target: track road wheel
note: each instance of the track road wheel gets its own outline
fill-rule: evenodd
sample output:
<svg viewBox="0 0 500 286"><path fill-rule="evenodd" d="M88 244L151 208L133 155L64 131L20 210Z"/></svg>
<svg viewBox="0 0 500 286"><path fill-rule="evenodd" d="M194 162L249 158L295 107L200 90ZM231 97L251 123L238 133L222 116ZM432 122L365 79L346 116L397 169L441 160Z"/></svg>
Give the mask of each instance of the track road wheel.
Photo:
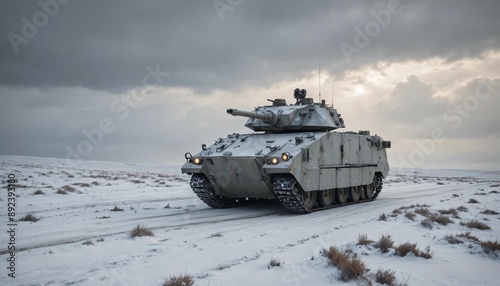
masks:
<svg viewBox="0 0 500 286"><path fill-rule="evenodd" d="M365 186L358 186L358 187L360 194L360 198L361 200L365 200L367 199L366 195L366 191L367 187Z"/></svg>
<svg viewBox="0 0 500 286"><path fill-rule="evenodd" d="M366 199L371 199L373 196L375 192L375 186L374 188L373 184L372 184L365 186L365 195Z"/></svg>
<svg viewBox="0 0 500 286"><path fill-rule="evenodd" d="M382 181L382 180L381 176L375 176L373 181L369 186L368 184L365 190L365 195L366 199L372 199L374 195L377 188L380 188Z"/></svg>
<svg viewBox="0 0 500 286"><path fill-rule="evenodd" d="M348 189L346 188L340 188L335 190L335 199L338 204L343 204L347 201L348 197Z"/></svg>
<svg viewBox="0 0 500 286"><path fill-rule="evenodd" d="M320 207L327 207L332 205L334 203L335 197L334 190L331 189L327 190L319 191L317 195L317 201Z"/></svg>
<svg viewBox="0 0 500 286"><path fill-rule="evenodd" d="M306 208L311 209L313 209L315 205L316 201L317 192L315 191L308 192L301 190L300 189L300 193L302 202Z"/></svg>
<svg viewBox="0 0 500 286"><path fill-rule="evenodd" d="M350 187L349 189L349 193L348 198L349 196L349 201L354 202L360 201L359 200L361 196L360 192L360 188L356 187Z"/></svg>

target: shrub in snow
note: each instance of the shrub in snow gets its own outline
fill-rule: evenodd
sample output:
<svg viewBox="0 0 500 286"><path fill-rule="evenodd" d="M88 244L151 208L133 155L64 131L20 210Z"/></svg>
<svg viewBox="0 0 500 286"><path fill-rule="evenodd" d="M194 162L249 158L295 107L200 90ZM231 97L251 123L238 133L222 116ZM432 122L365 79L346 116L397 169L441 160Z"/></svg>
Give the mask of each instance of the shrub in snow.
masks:
<svg viewBox="0 0 500 286"><path fill-rule="evenodd" d="M467 226L469 228L473 228L481 230L486 230L491 229L489 226L483 223L476 220L473 220L465 223L463 222L459 223L463 226Z"/></svg>
<svg viewBox="0 0 500 286"><path fill-rule="evenodd" d="M396 279L394 270L386 269L387 270L378 269L375 275L375 280L377 283L389 285L395 285Z"/></svg>
<svg viewBox="0 0 500 286"><path fill-rule="evenodd" d="M469 199L468 203L472 203L471 204L475 203L479 203L480 202L476 200L471 198L472 199Z"/></svg>
<svg viewBox="0 0 500 286"><path fill-rule="evenodd" d="M493 210L487 209L483 211L482 210L481 214L490 215L498 215L499 213Z"/></svg>
<svg viewBox="0 0 500 286"><path fill-rule="evenodd" d="M77 192L77 188L76 190L75 188L68 185L66 185L62 187L58 190L61 190L67 192Z"/></svg>
<svg viewBox="0 0 500 286"><path fill-rule="evenodd" d="M392 249L393 247L394 242L392 239L390 235L382 235L379 239L377 243L375 245L376 248L379 248L382 253L387 253L391 247Z"/></svg>
<svg viewBox="0 0 500 286"><path fill-rule="evenodd" d="M366 234L363 234L358 236L358 240L356 245L361 245L363 246L368 245L374 242L375 241L373 241L369 239L368 239Z"/></svg>
<svg viewBox="0 0 500 286"><path fill-rule="evenodd" d="M281 264L280 259L276 258L271 258L270 262L268 266L268 268L280 266Z"/></svg>
<svg viewBox="0 0 500 286"><path fill-rule="evenodd" d="M217 232L212 234L211 233L210 237L222 237L222 235L223 237L222 232Z"/></svg>
<svg viewBox="0 0 500 286"><path fill-rule="evenodd" d="M41 195L45 194L42 190L38 190L34 192L33 195Z"/></svg>
<svg viewBox="0 0 500 286"><path fill-rule="evenodd" d="M431 220L428 218L425 219L421 221L421 225L425 227L425 228L432 229L433 229L433 225Z"/></svg>
<svg viewBox="0 0 500 286"><path fill-rule="evenodd" d="M457 216L458 214L457 209L451 208L446 210L447 209L438 210L439 213L443 215L450 215Z"/></svg>
<svg viewBox="0 0 500 286"><path fill-rule="evenodd" d="M419 252L419 251L416 246L417 246L417 243L413 244L409 242L407 242L400 245L395 248L396 254L402 257L406 256L407 254L411 252L412 253L416 256L418 256Z"/></svg>
<svg viewBox="0 0 500 286"><path fill-rule="evenodd" d="M93 241L91 240L87 240L81 244L83 245L90 246L90 245L94 245Z"/></svg>
<svg viewBox="0 0 500 286"><path fill-rule="evenodd" d="M453 244L462 244L465 243L456 236L450 235L446 235L443 237L448 243Z"/></svg>
<svg viewBox="0 0 500 286"><path fill-rule="evenodd" d="M123 209L116 206L115 205L113 209L110 210L115 212L118 211L125 211Z"/></svg>
<svg viewBox="0 0 500 286"><path fill-rule="evenodd" d="M485 252L488 253L493 253L500 252L500 243L497 239L496 241L484 241L480 243L480 244Z"/></svg>
<svg viewBox="0 0 500 286"><path fill-rule="evenodd" d="M154 234L152 230L144 225L138 225L133 229L131 230L130 235L133 239L134 238L138 236L140 237L145 236L154 236Z"/></svg>
<svg viewBox="0 0 500 286"><path fill-rule="evenodd" d="M385 213L383 213L379 216L379 220L384 221L388 220L387 219L387 215L386 217Z"/></svg>
<svg viewBox="0 0 500 286"><path fill-rule="evenodd" d="M432 215L430 211L426 208L422 207L417 209L416 208L415 213L416 213L425 217L428 217Z"/></svg>
<svg viewBox="0 0 500 286"><path fill-rule="evenodd" d="M336 248L336 247L332 246L328 249L323 249L323 255L329 259L332 265L336 267L340 271L339 278L340 280L345 282L350 280L355 279L362 277L365 273L369 271L364 262L360 260L357 256L351 255L347 250L341 251Z"/></svg>
<svg viewBox="0 0 500 286"><path fill-rule="evenodd" d="M28 214L24 216L19 219L19 221L27 221L36 222L40 220L40 219L35 216L31 214Z"/></svg>
<svg viewBox="0 0 500 286"><path fill-rule="evenodd" d="M433 215L428 218L432 221L435 222L436 222L442 225L446 225L450 223L454 223L446 216L442 216L444 215L437 216Z"/></svg>
<svg viewBox="0 0 500 286"><path fill-rule="evenodd" d="M466 232L458 235L457 237L462 237L474 242L478 242L480 241L479 238L473 235L472 236L470 231L468 232Z"/></svg>
<svg viewBox="0 0 500 286"><path fill-rule="evenodd" d="M191 275L189 274L182 274L178 276L172 276L168 279L163 282L162 285L163 286L192 286L194 285L194 281Z"/></svg>
<svg viewBox="0 0 500 286"><path fill-rule="evenodd" d="M414 217L417 216L412 212L408 212L405 214L405 218L406 217L411 220L414 221Z"/></svg>
<svg viewBox="0 0 500 286"><path fill-rule="evenodd" d="M428 247L427 247L425 252L421 251L417 248L417 243L413 244L409 242L407 242L402 244L395 248L396 252L396 254L402 257L406 256L410 252L414 254L415 256L420 257L427 259L429 259L433 257L433 253L430 252L430 248Z"/></svg>
<svg viewBox="0 0 500 286"><path fill-rule="evenodd" d="M425 259L429 259L433 257L434 253L430 252L430 247L428 246L425 250L425 252L421 251L419 251L418 257L421 257Z"/></svg>

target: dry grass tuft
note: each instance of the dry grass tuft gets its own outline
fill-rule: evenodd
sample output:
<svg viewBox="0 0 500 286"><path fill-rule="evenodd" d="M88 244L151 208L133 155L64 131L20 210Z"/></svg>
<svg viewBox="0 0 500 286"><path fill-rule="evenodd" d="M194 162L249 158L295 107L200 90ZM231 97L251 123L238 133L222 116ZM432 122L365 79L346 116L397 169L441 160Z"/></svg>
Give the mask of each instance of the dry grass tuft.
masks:
<svg viewBox="0 0 500 286"><path fill-rule="evenodd" d="M417 209L416 208L415 213L416 213L425 217L428 217L432 215L428 208L422 207L421 207Z"/></svg>
<svg viewBox="0 0 500 286"><path fill-rule="evenodd" d="M402 257L406 256L407 254L411 252L412 253L416 256L418 256L419 252L419 251L417 248L417 243L413 244L409 242L407 242L400 245L395 248L396 252L396 254Z"/></svg>
<svg viewBox="0 0 500 286"><path fill-rule="evenodd" d="M421 251L420 250L418 256L425 259L429 259L433 257L434 253L432 252L430 252L430 247L428 246L425 250L425 252Z"/></svg>
<svg viewBox="0 0 500 286"><path fill-rule="evenodd" d="M446 235L443 237L448 243L453 244L463 244L464 242L457 237L459 236Z"/></svg>
<svg viewBox="0 0 500 286"><path fill-rule="evenodd" d="M123 211L121 212L125 211L123 209L116 206L115 205L113 209L110 210L114 212L119 211Z"/></svg>
<svg viewBox="0 0 500 286"><path fill-rule="evenodd" d="M391 247L392 248L393 248L394 242L391 237L390 235L382 235L379 239L377 243L375 245L376 248L379 248L382 253L387 253Z"/></svg>
<svg viewBox="0 0 500 286"><path fill-rule="evenodd" d="M391 285L395 285L396 279L394 270L386 269L387 270L378 269L375 275L375 280L377 283Z"/></svg>
<svg viewBox="0 0 500 286"><path fill-rule="evenodd" d="M328 250L326 249L323 250L323 255L329 259L333 266L339 269L340 273L339 275L339 279L344 282L362 277L365 273L369 271L365 264L355 255L351 256L348 251L340 251L335 247L331 246Z"/></svg>
<svg viewBox="0 0 500 286"><path fill-rule="evenodd" d="M36 222L40 220L40 219L35 216L31 214L28 214L24 216L19 219L19 221L25 221Z"/></svg>
<svg viewBox="0 0 500 286"><path fill-rule="evenodd" d="M149 228L144 225L138 225L133 229L131 230L130 235L132 238L146 236L154 236L153 230Z"/></svg>
<svg viewBox="0 0 500 286"><path fill-rule="evenodd" d="M366 234L362 234L364 235L358 235L358 240L356 245L361 245L363 246L368 245L374 242L375 241L373 241L369 239L368 238Z"/></svg>
<svg viewBox="0 0 500 286"><path fill-rule="evenodd" d="M38 190L34 192L33 195L44 195L45 194L42 190Z"/></svg>
<svg viewBox="0 0 500 286"><path fill-rule="evenodd" d="M428 208L432 206L430 205L424 204L420 205L422 204L417 204L416 207L424 208Z"/></svg>
<svg viewBox="0 0 500 286"><path fill-rule="evenodd" d="M397 208L399 209L394 209L392 212L392 213L397 215L402 213L402 212L401 208Z"/></svg>
<svg viewBox="0 0 500 286"><path fill-rule="evenodd" d="M211 234L210 237L222 237L223 236L222 232L218 232Z"/></svg>
<svg viewBox="0 0 500 286"><path fill-rule="evenodd" d="M441 216L435 216L433 215L428 218L433 222L436 222L442 225L446 225L450 223L454 224L453 223L447 216L439 215Z"/></svg>
<svg viewBox="0 0 500 286"><path fill-rule="evenodd" d="M469 199L468 203L475 204L475 203L479 203L480 202L472 198L470 199Z"/></svg>
<svg viewBox="0 0 500 286"><path fill-rule="evenodd" d="M406 217L412 221L414 221L414 219L416 215L412 212L408 212L405 214L405 218Z"/></svg>
<svg viewBox="0 0 500 286"><path fill-rule="evenodd" d="M431 220L428 218L425 219L421 221L421 225L428 229L433 229L433 225L432 220Z"/></svg>
<svg viewBox="0 0 500 286"><path fill-rule="evenodd" d="M496 241L484 241L480 243L480 244L485 252L487 253L494 252L492 253L500 252L500 243L497 239Z"/></svg>
<svg viewBox="0 0 500 286"><path fill-rule="evenodd" d="M167 280L165 280L162 284L162 286L192 286L194 285L194 281L192 276L191 275L186 273L187 274L182 274L178 276L172 276Z"/></svg>
<svg viewBox="0 0 500 286"><path fill-rule="evenodd" d="M457 209L451 208L447 210L444 209L440 210L437 211L441 214L444 215L450 215L457 216L458 214Z"/></svg>
<svg viewBox="0 0 500 286"><path fill-rule="evenodd" d="M490 215L498 215L499 213L493 210L487 209L483 211L482 210L481 214Z"/></svg>
<svg viewBox="0 0 500 286"><path fill-rule="evenodd" d="M91 240L87 240L81 244L83 245L90 246L90 245L94 245L93 241Z"/></svg>
<svg viewBox="0 0 500 286"><path fill-rule="evenodd" d="M467 223L461 222L460 225L465 226L466 226L469 228L473 228L481 230L486 230L491 229L491 227L483 223L476 220L471 220L473 221L465 222Z"/></svg>
<svg viewBox="0 0 500 286"><path fill-rule="evenodd" d="M385 213L383 213L379 216L379 220L382 221L386 221L387 219L387 217Z"/></svg>
<svg viewBox="0 0 500 286"><path fill-rule="evenodd" d="M58 190L61 190L67 192L77 192L77 189L68 185L66 185L62 187Z"/></svg>
<svg viewBox="0 0 500 286"><path fill-rule="evenodd" d="M479 238L473 235L472 236L470 231L468 232L467 232L457 235L457 237L462 237L475 242L480 242Z"/></svg>
<svg viewBox="0 0 500 286"><path fill-rule="evenodd" d="M273 267L277 267L281 265L280 259L276 258L271 258L270 262L269 263L268 268Z"/></svg>
<svg viewBox="0 0 500 286"><path fill-rule="evenodd" d="M406 210L411 209L416 207L417 206L413 204L409 206L403 206L398 209L402 210Z"/></svg>
<svg viewBox="0 0 500 286"><path fill-rule="evenodd" d="M430 252L430 247L427 247L425 251L420 251L417 247L417 243L413 244L409 242L407 242L402 244L395 248L396 252L396 255L398 255L402 257L406 256L408 253L412 253L417 257L421 257L427 259L429 259L433 257L433 253Z"/></svg>

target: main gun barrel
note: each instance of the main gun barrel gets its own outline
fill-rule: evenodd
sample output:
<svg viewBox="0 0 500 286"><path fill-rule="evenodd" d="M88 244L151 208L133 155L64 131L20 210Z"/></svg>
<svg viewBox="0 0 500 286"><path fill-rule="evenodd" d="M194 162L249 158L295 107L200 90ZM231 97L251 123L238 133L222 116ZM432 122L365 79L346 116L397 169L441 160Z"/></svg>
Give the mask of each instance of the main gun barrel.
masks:
<svg viewBox="0 0 500 286"><path fill-rule="evenodd" d="M235 109L227 109L227 113L232 115L235 116L240 116L252 118L259 119L268 124L269 124L273 125L277 123L278 119L276 115L276 114L271 111L261 112L251 111L253 112L242 111Z"/></svg>

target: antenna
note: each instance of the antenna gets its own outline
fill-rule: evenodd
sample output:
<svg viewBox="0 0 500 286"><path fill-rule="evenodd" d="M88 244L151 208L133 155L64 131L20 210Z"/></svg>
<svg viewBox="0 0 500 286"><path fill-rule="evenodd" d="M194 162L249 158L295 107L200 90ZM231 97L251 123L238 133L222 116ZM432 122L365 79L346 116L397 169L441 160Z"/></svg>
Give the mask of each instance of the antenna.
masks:
<svg viewBox="0 0 500 286"><path fill-rule="evenodd" d="M321 82L321 64L319 59L319 78L318 82L319 98L319 102L321 102L321 84L320 86Z"/></svg>
<svg viewBox="0 0 500 286"><path fill-rule="evenodd" d="M331 98L331 103L333 109L333 81L332 83L332 87Z"/></svg>

